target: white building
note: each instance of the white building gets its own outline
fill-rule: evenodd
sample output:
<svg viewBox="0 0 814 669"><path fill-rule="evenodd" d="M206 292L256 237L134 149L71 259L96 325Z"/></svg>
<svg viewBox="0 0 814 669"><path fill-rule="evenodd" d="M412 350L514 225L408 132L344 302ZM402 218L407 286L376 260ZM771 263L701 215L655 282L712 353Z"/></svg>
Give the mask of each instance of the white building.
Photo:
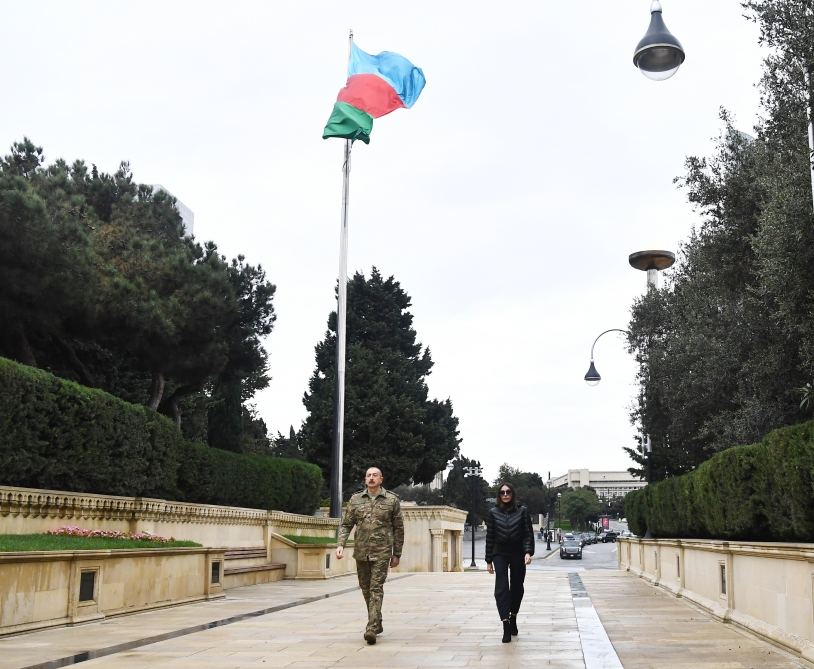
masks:
<svg viewBox="0 0 814 669"><path fill-rule="evenodd" d="M160 190L174 197L176 201L175 206L182 220L185 234L189 236L194 234L194 212L176 197L171 191L159 184L153 184L152 186L155 191Z"/></svg>
<svg viewBox="0 0 814 669"><path fill-rule="evenodd" d="M586 469L570 469L566 474L553 478L548 482L551 489L567 487L574 489L584 487L592 487L600 499L610 499L624 496L629 492L645 487L645 481L632 475L627 471L593 471Z"/></svg>

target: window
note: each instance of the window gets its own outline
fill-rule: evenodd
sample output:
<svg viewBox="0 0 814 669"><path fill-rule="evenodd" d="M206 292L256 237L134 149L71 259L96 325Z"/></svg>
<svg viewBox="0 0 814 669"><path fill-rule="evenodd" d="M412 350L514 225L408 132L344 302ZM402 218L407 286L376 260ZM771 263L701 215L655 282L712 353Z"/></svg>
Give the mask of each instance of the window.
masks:
<svg viewBox="0 0 814 669"><path fill-rule="evenodd" d="M94 569L89 571L82 571L80 575L79 594L79 602L94 601L95 581L97 572Z"/></svg>
<svg viewBox="0 0 814 669"><path fill-rule="evenodd" d="M723 597L727 594L726 573L726 567L725 563L719 563L720 575L720 593Z"/></svg>

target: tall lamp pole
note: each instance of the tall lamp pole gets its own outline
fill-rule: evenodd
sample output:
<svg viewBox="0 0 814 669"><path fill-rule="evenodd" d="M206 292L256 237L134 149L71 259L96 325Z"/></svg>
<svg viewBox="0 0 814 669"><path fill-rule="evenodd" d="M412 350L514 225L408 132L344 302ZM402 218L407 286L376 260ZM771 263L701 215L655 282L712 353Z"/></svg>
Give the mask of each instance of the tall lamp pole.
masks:
<svg viewBox="0 0 814 669"><path fill-rule="evenodd" d="M558 528L561 528L561 507L560 502L562 495L562 493L558 492L557 495L557 524Z"/></svg>
<svg viewBox="0 0 814 669"><path fill-rule="evenodd" d="M551 479L550 472L549 470L547 483L548 491L547 499L546 528L546 550L551 550L550 518L551 507L550 492L550 485Z"/></svg>
<svg viewBox="0 0 814 669"><path fill-rule="evenodd" d="M482 468L477 466L464 467L464 477L472 479L473 499L473 503L471 515L471 561L470 568L477 568L475 560L475 531L477 507L477 479L482 475Z"/></svg>

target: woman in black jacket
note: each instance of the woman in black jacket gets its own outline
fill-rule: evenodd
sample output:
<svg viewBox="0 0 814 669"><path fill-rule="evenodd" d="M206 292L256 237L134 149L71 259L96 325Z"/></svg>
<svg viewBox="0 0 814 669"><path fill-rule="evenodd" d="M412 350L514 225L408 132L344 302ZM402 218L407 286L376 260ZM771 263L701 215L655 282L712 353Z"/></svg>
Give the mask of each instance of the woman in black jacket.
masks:
<svg viewBox="0 0 814 669"><path fill-rule="evenodd" d="M518 634L516 618L523 596L526 565L530 564L534 552L535 544L530 516L527 508L516 503L514 486L507 482L502 482L498 488L498 505L491 509L487 517L487 527L485 556L488 572L496 575L494 596L503 626L502 643L511 642L511 636Z"/></svg>

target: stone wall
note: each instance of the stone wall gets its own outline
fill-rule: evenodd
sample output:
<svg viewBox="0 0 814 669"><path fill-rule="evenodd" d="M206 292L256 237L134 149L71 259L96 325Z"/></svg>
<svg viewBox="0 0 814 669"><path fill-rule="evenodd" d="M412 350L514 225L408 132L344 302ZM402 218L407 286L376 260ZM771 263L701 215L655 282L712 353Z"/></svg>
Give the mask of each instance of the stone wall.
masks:
<svg viewBox="0 0 814 669"><path fill-rule="evenodd" d="M0 635L65 624L84 622L121 614L201 600L223 597L222 583L224 554L222 550L197 548L60 551L22 553L0 553Z"/></svg>
<svg viewBox="0 0 814 669"><path fill-rule="evenodd" d="M809 661L814 661L814 544L735 542L704 540L632 539L624 538L617 541L619 566L678 596L690 600L720 620L736 624L783 647Z"/></svg>
<svg viewBox="0 0 814 669"><path fill-rule="evenodd" d="M272 542L272 535L302 535L335 537L340 520L323 516L310 516L274 511L177 502L158 499L125 497L0 486L0 534L31 534L69 525L92 529L109 529L134 532L142 531L183 540L196 541L204 546L225 548L266 547L269 561L289 563L281 557L286 554L284 542ZM418 506L404 502L402 506L405 522L405 543L401 563L396 572L460 571L462 559L462 535L466 512L446 506ZM349 571L347 566L331 565L325 575L337 575ZM288 568L286 577L297 577Z"/></svg>
<svg viewBox="0 0 814 669"><path fill-rule="evenodd" d="M405 541L400 565L393 571L403 572L462 571L462 548L463 527L468 512L446 506L420 506L401 503L405 524Z"/></svg>

